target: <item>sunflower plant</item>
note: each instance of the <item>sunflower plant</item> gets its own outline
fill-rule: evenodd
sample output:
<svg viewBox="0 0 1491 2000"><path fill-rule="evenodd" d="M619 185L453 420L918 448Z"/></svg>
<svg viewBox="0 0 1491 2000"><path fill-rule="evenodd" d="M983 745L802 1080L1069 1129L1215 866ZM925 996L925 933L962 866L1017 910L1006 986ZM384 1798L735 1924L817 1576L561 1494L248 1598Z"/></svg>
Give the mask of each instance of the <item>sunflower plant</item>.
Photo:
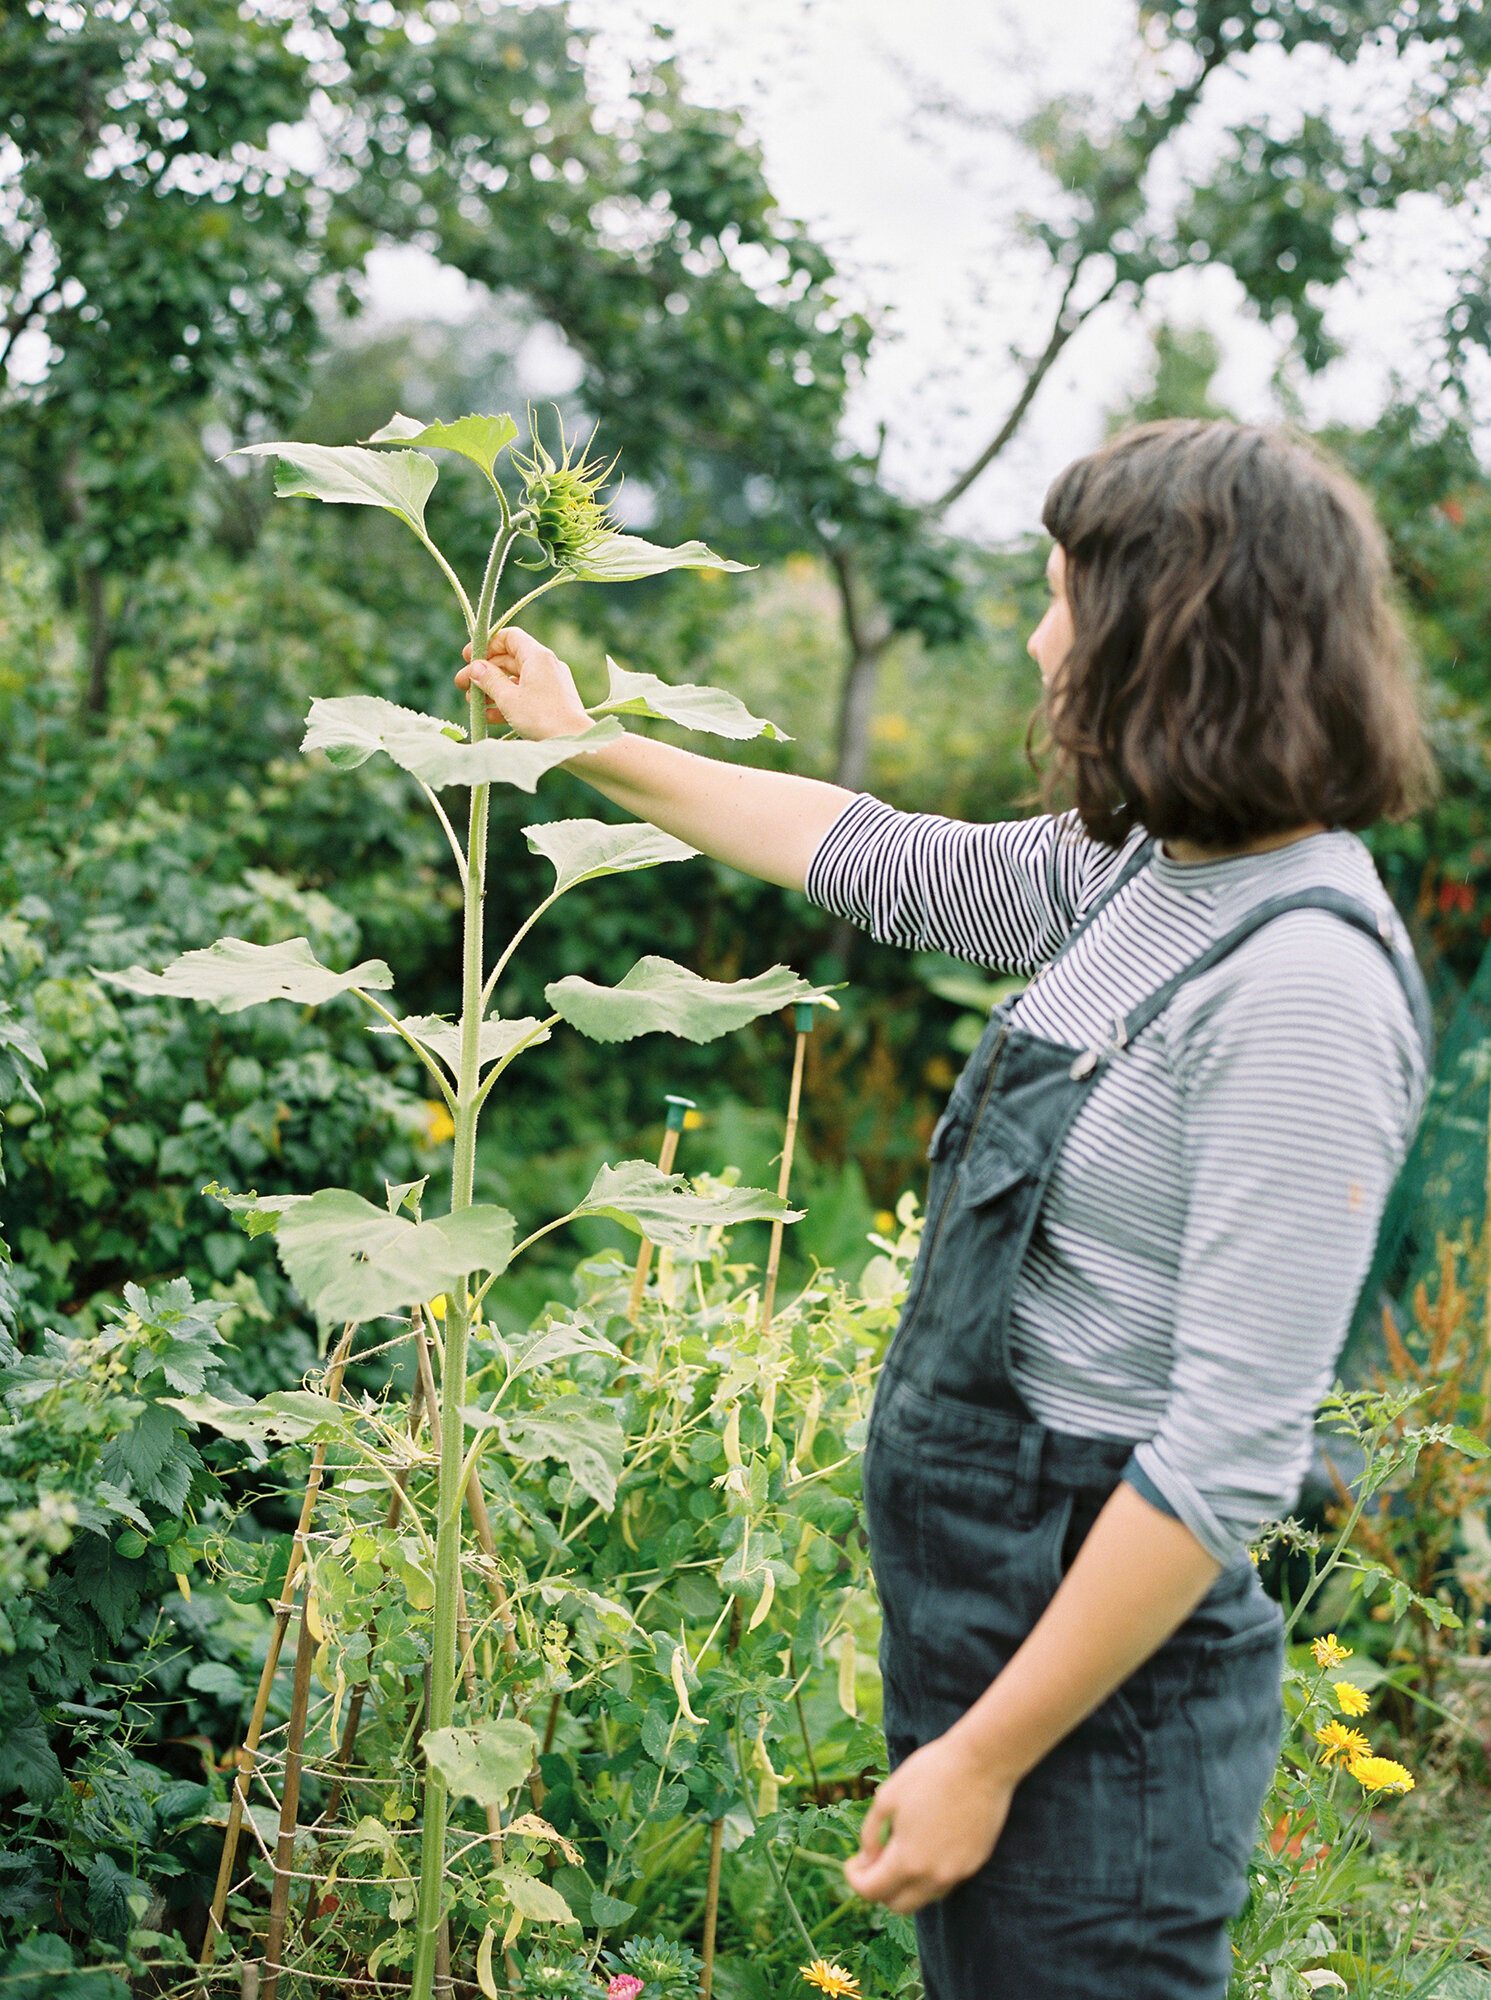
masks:
<svg viewBox="0 0 1491 2000"><path fill-rule="evenodd" d="M674 686L609 664L610 684L585 735L533 743L489 734L484 695L472 689L462 722L364 694L312 702L302 748L347 771L385 755L418 787L443 830L462 895L461 1015L455 1020L404 1013L392 998L393 972L375 959L339 971L320 962L303 936L264 946L231 936L164 966L100 975L134 995L195 1000L226 1013L277 1001L313 1007L347 998L368 1010L371 1032L397 1037L424 1069L449 1122L449 1212L426 1216L423 1184L388 1188L383 1208L342 1187L262 1200L216 1190L253 1233L272 1233L286 1271L325 1333L409 1314L429 1328L438 1373L439 1481L428 1523L410 1509L407 1589L431 1593L418 1879L410 1884L413 2000L430 2000L450 1852L449 1799L453 1790L479 1801L512 1789L531 1761L531 1732L477 1717L456 1730L464 1497L482 1451L534 1451L535 1419L525 1432L469 1399L468 1352L489 1291L530 1243L578 1215L608 1215L659 1245L687 1247L700 1229L793 1213L771 1192L723 1185L705 1193L639 1159L606 1164L579 1205L519 1243L510 1213L472 1200L480 1118L509 1067L564 1026L608 1044L662 1031L702 1044L762 1014L823 996L781 965L732 983L711 982L668 960L646 956L613 988L573 975L547 985L545 1018L502 1019L493 1000L503 973L537 921L559 897L597 878L690 859L695 850L653 828L571 818L526 829L528 844L554 867L553 890L490 960L484 936L489 794L494 783L532 792L546 771L599 749L623 734L622 715L656 717L733 739L780 732L719 689ZM743 569L696 540L666 548L620 531L601 494L613 468L564 443L557 458L534 434L525 455L513 452L519 426L508 413L471 413L452 422L427 422L399 413L362 445L255 442L234 455L275 459L278 495L384 509L420 539L458 598L474 657L528 604L567 584L617 584L682 568ZM248 1411L187 1395L183 1414L242 1438L268 1433L361 1454L373 1478L387 1478L400 1449L397 1423L350 1417L326 1396L296 1391ZM434 452L456 454L480 468L496 518L482 576L463 580L432 537L425 514L440 473ZM558 1398L542 1422L542 1451L595 1491L600 1419L589 1397ZM504 1861L494 1879L515 1913L549 1907L547 1885ZM510 563L541 575L518 594L507 590ZM546 1350L546 1363L586 1349L584 1334ZM465 816L446 810L450 793L465 794Z"/></svg>

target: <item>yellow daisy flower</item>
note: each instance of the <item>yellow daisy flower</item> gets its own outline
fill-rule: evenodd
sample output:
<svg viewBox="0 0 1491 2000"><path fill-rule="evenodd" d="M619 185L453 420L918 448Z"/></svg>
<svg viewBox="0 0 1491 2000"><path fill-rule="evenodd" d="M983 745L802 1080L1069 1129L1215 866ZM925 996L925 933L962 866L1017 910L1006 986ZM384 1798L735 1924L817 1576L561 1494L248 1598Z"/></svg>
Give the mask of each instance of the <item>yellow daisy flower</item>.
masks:
<svg viewBox="0 0 1491 2000"><path fill-rule="evenodd" d="M1370 1758L1371 1748L1367 1738L1360 1732L1334 1720L1326 1723L1316 1732L1316 1739L1322 1746L1322 1762L1329 1766L1339 1761L1353 1768L1356 1761Z"/></svg>
<svg viewBox="0 0 1491 2000"><path fill-rule="evenodd" d="M837 1964L816 1958L810 1965L799 1969L805 1982L817 1988L832 2000L839 2000L843 1996L849 1996L851 2000L859 2000L860 1990L856 1977Z"/></svg>
<svg viewBox="0 0 1491 2000"><path fill-rule="evenodd" d="M1369 1755L1355 1757L1348 1765L1350 1773L1366 1791L1377 1792L1405 1793L1415 1788L1415 1780L1405 1767L1392 1759Z"/></svg>
<svg viewBox="0 0 1491 2000"><path fill-rule="evenodd" d="M1333 1693L1340 1712L1348 1716L1355 1717L1363 1715L1369 1707L1369 1697L1364 1691L1350 1682L1338 1681L1333 1684Z"/></svg>
<svg viewBox="0 0 1491 2000"><path fill-rule="evenodd" d="M1339 1665L1352 1655L1352 1649L1341 1645L1333 1632L1315 1640L1310 1648L1317 1665L1323 1668Z"/></svg>
<svg viewBox="0 0 1491 2000"><path fill-rule="evenodd" d="M455 1124L444 1102L437 1100L424 1100L422 1107L426 1115L426 1139L430 1146L439 1146L454 1136Z"/></svg>

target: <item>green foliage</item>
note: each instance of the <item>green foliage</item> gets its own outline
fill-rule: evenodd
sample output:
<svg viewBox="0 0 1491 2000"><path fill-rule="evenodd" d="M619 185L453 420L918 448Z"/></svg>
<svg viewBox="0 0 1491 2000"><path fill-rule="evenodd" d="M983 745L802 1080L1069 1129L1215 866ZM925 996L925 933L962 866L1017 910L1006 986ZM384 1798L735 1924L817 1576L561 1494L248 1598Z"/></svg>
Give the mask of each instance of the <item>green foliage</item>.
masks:
<svg viewBox="0 0 1491 2000"><path fill-rule="evenodd" d="M803 1955L791 1911L842 1912L836 1953L882 1974L892 1932L848 1895L835 1863L853 1847L865 1769L881 1754L871 1724L879 1691L857 1478L873 1371L897 1311L918 1237L909 1203L867 1296L854 1296L826 1275L761 1332L758 1291L719 1227L696 1227L671 1250L634 1328L623 1315L630 1267L612 1254L579 1264L571 1304L551 1304L521 1337L477 1322L471 1340L468 1420L486 1443L477 1461L500 1555L495 1570L475 1548L463 1557L476 1673L450 1727L424 1739L452 1786L448 1882L457 1965L520 1917L524 1991L589 1991L584 1982L624 1970L677 1994L698 1986L697 1955L670 1933L702 1897L710 1819L726 1821L726 1878L769 1887L721 1910L726 1968L743 1954L785 1986ZM434 1589L428 1551L438 1488L427 1426L410 1437L398 1401L346 1405L329 1490L312 1532L310 1564L320 1632L309 1764L325 1767L352 1689L368 1684L342 1825L321 1824L306 1850L307 1864L331 1880L292 1962L334 1980L376 1951L383 1966L408 1962L410 1809L420 1774L405 1731L407 1691L432 1646ZM231 1544L224 1555L230 1589L254 1588L253 1544ZM511 1803L500 1864L486 1850L486 1802ZM595 1482L584 1444L605 1425L609 1484ZM401 1472L405 1512L390 1526L382 1467ZM271 1462L271 1475L294 1481L294 1449ZM903 1972L911 1962L904 1933L890 1956ZM262 1862L246 1860L261 1897Z"/></svg>
<svg viewBox="0 0 1491 2000"><path fill-rule="evenodd" d="M107 601L110 577L136 578L191 525L201 466L192 428L210 399L242 422L290 401L318 336L310 291L327 250L308 177L287 171L272 153L271 128L303 117L314 85L311 66L271 20L245 20L233 4L199 0L187 8L153 0L124 14L104 8L8 8L0 27L0 80L17 167L13 177L15 212L0 280L5 359L20 334L45 337L52 353L44 376L0 408L0 432L11 458L25 469L47 530L77 581L91 626L91 700L103 706L115 608Z"/></svg>
<svg viewBox="0 0 1491 2000"><path fill-rule="evenodd" d="M105 1330L84 1339L47 1335L27 1353L0 1336L0 1789L18 1845L1 1858L11 1873L0 1928L0 1949L47 1912L81 1939L122 1946L160 1887L187 1873L191 1834L212 1792L132 1753L164 1695L188 1696L181 1639L190 1628L189 1577L220 1544L227 1524L219 1447L199 1451L172 1397L221 1387L228 1357L220 1327L226 1305L196 1299L189 1284L178 1280L150 1294L131 1284ZM63 1938L42 1935L0 1960L9 1976L44 1966L59 1974L75 1962ZM99 1972L61 1985L80 1994L123 1993L115 1975Z"/></svg>
<svg viewBox="0 0 1491 2000"><path fill-rule="evenodd" d="M1233 1931L1232 2000L1299 2000L1326 1987L1353 1995L1390 1994L1409 2000L1437 1989L1454 1951L1415 1951L1414 1924L1385 1923L1369 1815L1417 1783L1412 1770L1375 1750L1364 1730L1371 1690L1392 1678L1371 1656L1340 1672L1355 1650L1329 1634L1291 1647L1285 1678L1286 1724L1281 1756L1263 1812L1259 1841L1250 1863L1248 1899ZM1260 1560L1290 1549L1307 1557L1308 1577L1291 1610L1287 1629L1295 1633L1306 1617L1347 1616L1385 1585L1394 1622L1414 1611L1439 1629L1459 1623L1441 1600L1423 1597L1382 1563L1360 1530L1370 1508L1411 1481L1420 1462L1434 1452L1480 1460L1489 1454L1482 1437L1439 1423L1409 1427L1403 1420L1424 1390L1396 1385L1374 1391L1334 1392L1325 1401L1324 1422L1358 1461L1348 1503L1328 1546L1293 1522L1273 1524L1256 1547ZM1396 1916L1416 1916L1411 1905L1400 1904Z"/></svg>

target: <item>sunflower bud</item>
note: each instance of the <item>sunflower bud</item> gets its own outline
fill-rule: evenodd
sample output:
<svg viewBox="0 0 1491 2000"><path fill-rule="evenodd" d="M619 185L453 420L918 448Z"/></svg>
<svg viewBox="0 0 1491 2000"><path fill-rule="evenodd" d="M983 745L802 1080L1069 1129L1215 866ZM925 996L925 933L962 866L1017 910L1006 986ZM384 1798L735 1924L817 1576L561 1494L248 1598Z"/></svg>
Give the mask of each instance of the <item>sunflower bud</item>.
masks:
<svg viewBox="0 0 1491 2000"><path fill-rule="evenodd" d="M525 457L514 452L513 461L524 476L524 505L532 521L527 532L539 543L548 564L561 568L577 563L599 542L618 530L610 511L594 497L614 471L615 458L603 465L566 441L561 430L561 457L557 461L533 432L530 453Z"/></svg>

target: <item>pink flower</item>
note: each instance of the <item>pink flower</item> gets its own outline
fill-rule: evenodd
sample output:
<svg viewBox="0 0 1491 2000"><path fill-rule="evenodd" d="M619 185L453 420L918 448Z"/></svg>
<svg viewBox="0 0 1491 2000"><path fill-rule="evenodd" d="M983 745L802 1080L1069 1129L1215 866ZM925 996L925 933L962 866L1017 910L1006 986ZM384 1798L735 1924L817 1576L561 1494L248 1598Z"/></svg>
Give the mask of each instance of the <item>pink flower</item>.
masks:
<svg viewBox="0 0 1491 2000"><path fill-rule="evenodd" d="M618 1974L611 1979L607 1987L607 2000L636 2000L636 1996L642 1993L644 1982L633 1974Z"/></svg>

